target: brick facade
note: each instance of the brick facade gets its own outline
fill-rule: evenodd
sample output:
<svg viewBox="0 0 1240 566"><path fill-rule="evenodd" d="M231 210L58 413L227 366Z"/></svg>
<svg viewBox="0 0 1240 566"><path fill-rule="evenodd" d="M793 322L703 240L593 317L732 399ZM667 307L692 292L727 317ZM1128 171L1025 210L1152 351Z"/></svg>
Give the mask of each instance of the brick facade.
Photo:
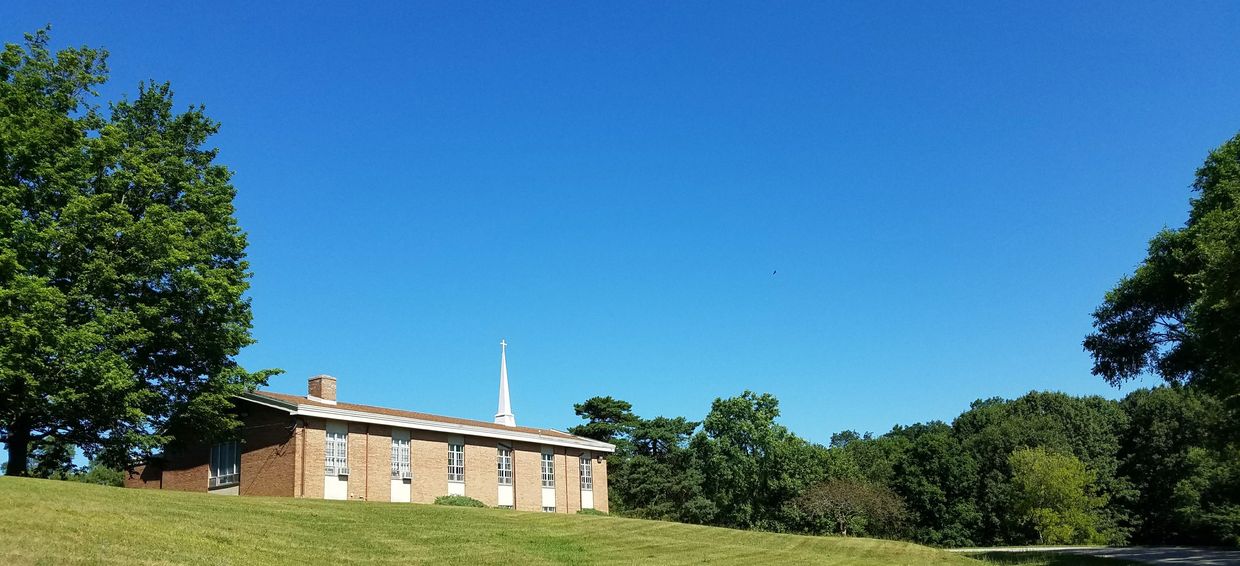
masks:
<svg viewBox="0 0 1240 566"><path fill-rule="evenodd" d="M417 503L432 503L435 498L448 493L447 480L447 435L433 431L410 430L411 466L413 478L411 483L412 491L411 501Z"/></svg>
<svg viewBox="0 0 1240 566"><path fill-rule="evenodd" d="M594 508L605 513L609 512L607 462L607 458L601 458L596 455L592 463L593 485L593 496Z"/></svg>
<svg viewBox="0 0 1240 566"><path fill-rule="evenodd" d="M240 447L240 474L239 494L263 496L293 496L295 487L295 457L296 451L294 431L295 420L287 414L263 406L254 406L246 409Z"/></svg>
<svg viewBox="0 0 1240 566"><path fill-rule="evenodd" d="M506 440L483 436L462 436L417 429L401 429L409 432L412 480L407 485L413 503L430 503L448 492L447 469L449 441L463 439L465 447L465 494L490 506L498 505L497 448L500 442L513 447L513 497L516 510L542 511L541 457L545 447L554 454L556 513L574 513L581 509L580 472L580 449ZM280 496L323 498L327 419L292 415L288 411L254 403L238 404L239 416L244 423L240 443L240 477L236 492L241 495ZM355 422L332 421L347 428L349 476L346 483L348 500L390 501L392 494L391 468L392 428L384 425ZM170 446L162 459L134 467L125 483L126 487L207 492L209 471L210 445ZM593 455L594 509L607 511L607 463Z"/></svg>
<svg viewBox="0 0 1240 566"><path fill-rule="evenodd" d="M514 506L516 510L531 511L541 511L541 446L522 442L513 442L514 458Z"/></svg>
<svg viewBox="0 0 1240 566"><path fill-rule="evenodd" d="M316 498L324 498L324 462L326 447L326 420L317 418L309 418L304 420L302 425L305 450L298 456L302 473L301 477L303 484L301 497Z"/></svg>
<svg viewBox="0 0 1240 566"><path fill-rule="evenodd" d="M495 507L498 503L497 440L479 437L466 437L465 452L465 459L466 495L482 502L488 506Z"/></svg>

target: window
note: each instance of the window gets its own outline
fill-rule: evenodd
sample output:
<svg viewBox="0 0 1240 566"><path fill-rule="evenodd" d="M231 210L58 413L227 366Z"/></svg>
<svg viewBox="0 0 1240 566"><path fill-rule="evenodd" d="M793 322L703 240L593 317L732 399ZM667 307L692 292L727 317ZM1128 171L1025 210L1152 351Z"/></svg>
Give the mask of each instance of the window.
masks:
<svg viewBox="0 0 1240 566"><path fill-rule="evenodd" d="M239 483L239 451L238 442L233 441L216 444L211 448L209 470L209 488L221 487Z"/></svg>
<svg viewBox="0 0 1240 566"><path fill-rule="evenodd" d="M552 513L556 512L555 511L555 507L553 506L543 506L542 509L543 512Z"/></svg>
<svg viewBox="0 0 1240 566"><path fill-rule="evenodd" d="M592 490L592 462L588 454L583 454L580 458L580 486L582 490Z"/></svg>
<svg viewBox="0 0 1240 566"><path fill-rule="evenodd" d="M512 453L510 448L503 445L499 445L497 451L497 459L498 481L498 485L513 485L513 480Z"/></svg>
<svg viewBox="0 0 1240 566"><path fill-rule="evenodd" d="M460 482L464 481L464 448L462 444L449 444L448 449L448 481Z"/></svg>
<svg viewBox="0 0 1240 566"><path fill-rule="evenodd" d="M326 434L325 469L325 475L348 475L347 438L347 432L336 431L328 430Z"/></svg>
<svg viewBox="0 0 1240 566"><path fill-rule="evenodd" d="M542 487L549 488L555 488L555 483L554 456L552 453L542 453L541 467Z"/></svg>
<svg viewBox="0 0 1240 566"><path fill-rule="evenodd" d="M400 479L411 478L410 457L410 443L409 439L396 438L392 438L391 453L391 477L394 479Z"/></svg>

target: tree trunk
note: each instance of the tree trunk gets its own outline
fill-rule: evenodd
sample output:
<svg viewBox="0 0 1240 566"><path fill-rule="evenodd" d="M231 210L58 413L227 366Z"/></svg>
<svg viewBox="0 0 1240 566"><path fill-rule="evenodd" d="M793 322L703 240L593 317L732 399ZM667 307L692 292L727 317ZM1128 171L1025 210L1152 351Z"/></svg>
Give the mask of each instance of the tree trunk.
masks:
<svg viewBox="0 0 1240 566"><path fill-rule="evenodd" d="M8 455L8 461L6 465L5 476L26 476L28 471L29 445L32 433L30 419L24 416L18 416L9 428L6 443L6 448Z"/></svg>

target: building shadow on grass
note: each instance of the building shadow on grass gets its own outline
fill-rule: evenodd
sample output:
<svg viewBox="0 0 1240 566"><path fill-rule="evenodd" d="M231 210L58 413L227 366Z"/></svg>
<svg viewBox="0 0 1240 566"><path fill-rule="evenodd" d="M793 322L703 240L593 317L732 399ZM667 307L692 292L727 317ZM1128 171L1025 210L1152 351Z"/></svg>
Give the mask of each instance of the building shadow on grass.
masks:
<svg viewBox="0 0 1240 566"><path fill-rule="evenodd" d="M971 553L966 556L991 564L1030 566L1120 566L1141 564L1134 561L1105 558L1068 553L1048 552L983 552L981 553Z"/></svg>

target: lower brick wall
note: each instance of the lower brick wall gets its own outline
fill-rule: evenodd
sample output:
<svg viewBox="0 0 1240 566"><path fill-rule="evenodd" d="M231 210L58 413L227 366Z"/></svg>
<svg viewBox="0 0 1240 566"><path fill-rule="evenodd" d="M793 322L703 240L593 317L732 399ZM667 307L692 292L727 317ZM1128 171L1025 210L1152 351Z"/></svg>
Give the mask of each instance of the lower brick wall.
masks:
<svg viewBox="0 0 1240 566"><path fill-rule="evenodd" d="M191 446L170 447L165 450L161 485L163 489L186 491L206 492L208 488L210 447L202 444L189 445Z"/></svg>
<svg viewBox="0 0 1240 566"><path fill-rule="evenodd" d="M519 442L514 442L514 483L515 509L529 511L541 511L541 474L540 470L541 446L534 444Z"/></svg>
<svg viewBox="0 0 1240 566"><path fill-rule="evenodd" d="M245 424L242 433L240 483L238 491L240 495L277 496L294 496L296 452L293 433L294 421L287 413L264 407L249 408L243 419Z"/></svg>
<svg viewBox="0 0 1240 566"><path fill-rule="evenodd" d="M147 489L162 489L162 470L158 465L152 464L145 464L136 466L129 470L124 481L124 487L128 488Z"/></svg>
<svg viewBox="0 0 1240 566"><path fill-rule="evenodd" d="M569 485L567 471L567 460L566 449L562 447L554 447L555 481L556 503L555 508L557 513L569 513L568 498Z"/></svg>
<svg viewBox="0 0 1240 566"><path fill-rule="evenodd" d="M410 430L411 468L413 476L411 501L417 503L432 503L434 499L448 493L446 469L447 463L447 435L435 432L415 430Z"/></svg>
<svg viewBox="0 0 1240 566"><path fill-rule="evenodd" d="M606 457L600 459L596 454L592 463L593 489L594 508L605 513L609 512L609 499L607 462Z"/></svg>
<svg viewBox="0 0 1240 566"><path fill-rule="evenodd" d="M298 455L298 459L301 460L302 474L301 478L303 483L302 492L303 497L319 499L324 498L324 472L326 441L326 420L317 418L305 418L303 438L304 453Z"/></svg>
<svg viewBox="0 0 1240 566"><path fill-rule="evenodd" d="M466 437L465 456L466 495L482 502L492 508L498 504L497 443L495 439L475 437Z"/></svg>
<svg viewBox="0 0 1240 566"><path fill-rule="evenodd" d="M391 427L380 425L367 425L368 429L366 475L367 486L365 500L386 502L391 501Z"/></svg>
<svg viewBox="0 0 1240 566"><path fill-rule="evenodd" d="M580 458L581 450L567 449L566 454L565 472L567 500L566 512L571 513L575 513L582 508L580 482Z"/></svg>

